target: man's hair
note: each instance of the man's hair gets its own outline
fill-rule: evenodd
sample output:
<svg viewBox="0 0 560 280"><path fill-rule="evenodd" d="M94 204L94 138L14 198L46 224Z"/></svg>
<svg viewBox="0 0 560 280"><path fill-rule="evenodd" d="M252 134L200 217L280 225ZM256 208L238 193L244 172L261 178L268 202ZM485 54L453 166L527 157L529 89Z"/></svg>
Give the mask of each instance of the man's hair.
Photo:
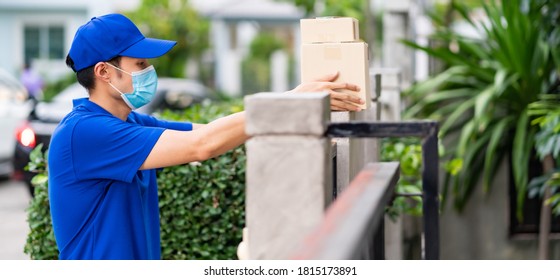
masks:
<svg viewBox="0 0 560 280"><path fill-rule="evenodd" d="M95 65L88 67L76 72L76 76L79 83L81 85L89 91L95 88L95 80L94 69ZM121 56L117 56L106 62L113 64L118 67L120 67ZM74 62L71 57L67 54L66 61L66 65L74 70Z"/></svg>

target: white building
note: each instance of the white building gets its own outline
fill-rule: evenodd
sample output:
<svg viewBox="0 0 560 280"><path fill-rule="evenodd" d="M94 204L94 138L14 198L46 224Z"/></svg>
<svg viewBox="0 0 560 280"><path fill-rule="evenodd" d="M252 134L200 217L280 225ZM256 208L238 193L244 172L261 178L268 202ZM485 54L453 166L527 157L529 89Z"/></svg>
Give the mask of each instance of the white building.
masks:
<svg viewBox="0 0 560 280"><path fill-rule="evenodd" d="M117 11L127 10L136 7L139 1L115 0L98 0L94 1L78 0L69 1L61 0L50 0L46 1L38 0L0 0L0 51L0 67L17 77L27 59L46 79L55 79L70 71L65 65L64 60L72 41L74 34L78 27L94 16Z"/></svg>

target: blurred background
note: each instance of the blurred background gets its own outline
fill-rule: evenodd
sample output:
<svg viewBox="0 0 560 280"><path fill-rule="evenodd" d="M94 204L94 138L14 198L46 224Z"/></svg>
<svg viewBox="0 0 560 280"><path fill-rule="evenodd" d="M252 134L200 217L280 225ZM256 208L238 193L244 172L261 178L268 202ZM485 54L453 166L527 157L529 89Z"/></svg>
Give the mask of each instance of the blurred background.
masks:
<svg viewBox="0 0 560 280"><path fill-rule="evenodd" d="M159 76L169 80L160 86L160 100L145 112L156 115L163 110L180 110L239 99L248 93L288 91L299 84L299 19L320 16L349 16L360 20L360 37L369 44L371 69L396 70L399 74L399 89L403 98L403 118L429 118L442 122L442 188L441 255L443 259L513 259L560 258L560 246L557 241L560 231L560 200L555 162L560 151L558 99L559 90L558 73L560 62L559 1L543 0L481 1L477 0L121 0L76 1L50 0L0 0L0 177L0 259L30 258L22 252L29 228L25 219L25 209L33 195L32 174L25 169L33 149L40 144L47 145L55 125L71 108L71 99L88 95L76 83L74 75L64 62L76 29L94 16L116 12L125 14L135 22L146 36L179 41L169 54L153 61ZM419 245L419 219L407 218L402 222L403 246L398 247L395 258L416 259ZM416 144L404 142L391 145L385 150L396 155L403 165L418 171L419 152L406 148ZM401 203L400 213L419 216L419 201ZM407 185L417 191L419 187L417 180Z"/></svg>

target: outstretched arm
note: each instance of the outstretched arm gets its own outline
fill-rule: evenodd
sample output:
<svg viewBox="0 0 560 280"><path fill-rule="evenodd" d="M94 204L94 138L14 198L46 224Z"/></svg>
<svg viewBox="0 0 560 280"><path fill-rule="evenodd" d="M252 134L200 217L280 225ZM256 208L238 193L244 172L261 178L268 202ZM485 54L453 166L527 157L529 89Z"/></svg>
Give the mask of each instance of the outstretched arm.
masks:
<svg viewBox="0 0 560 280"><path fill-rule="evenodd" d="M240 112L216 120L206 125L200 126L192 131L187 131L165 130L160 137L140 169L150 169L182 164L195 161L201 161L218 156L244 143L249 138L245 133L245 112Z"/></svg>
<svg viewBox="0 0 560 280"><path fill-rule="evenodd" d="M193 131L187 131L165 130L162 134L143 164L139 169L150 169L182 164L195 161L201 161L218 156L242 144L250 138L245 133L245 112L239 112L213 121L206 125L198 124L193 124ZM336 89L347 89L353 91L357 91L360 89L355 85L346 83L332 82L337 78L338 73L307 83L303 83L290 92L294 94L298 93L313 92L328 92L331 97L331 109L349 111L347 110L358 111L361 109L353 103L363 104L364 101L355 95L337 92Z"/></svg>

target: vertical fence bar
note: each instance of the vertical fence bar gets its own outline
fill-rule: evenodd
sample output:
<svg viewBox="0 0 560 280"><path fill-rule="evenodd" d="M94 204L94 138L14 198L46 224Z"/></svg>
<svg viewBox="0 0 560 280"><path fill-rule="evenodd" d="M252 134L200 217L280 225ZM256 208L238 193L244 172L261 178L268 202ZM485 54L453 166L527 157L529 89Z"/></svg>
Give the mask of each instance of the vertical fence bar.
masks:
<svg viewBox="0 0 560 280"><path fill-rule="evenodd" d="M376 260L385 260L385 237L384 233L385 231L385 222L383 217L381 220L380 218L379 224L375 232L373 240L373 259Z"/></svg>
<svg viewBox="0 0 560 280"><path fill-rule="evenodd" d="M439 161L438 154L438 140L437 136L438 132L438 128L436 123L429 131L422 144L423 172L422 176L423 192L423 216L424 238L425 250L424 255L426 260L435 260L439 259L439 209L438 186L438 165Z"/></svg>
<svg viewBox="0 0 560 280"><path fill-rule="evenodd" d="M332 168L333 166L332 174L333 182L332 184L333 188L333 193L332 195L333 201L336 199L338 194L337 189L337 158L336 153L332 158Z"/></svg>
<svg viewBox="0 0 560 280"><path fill-rule="evenodd" d="M338 194L337 179L338 181L337 174L337 162L338 146L337 142L333 141L332 142L331 147L332 167L332 200L334 201L336 198Z"/></svg>

